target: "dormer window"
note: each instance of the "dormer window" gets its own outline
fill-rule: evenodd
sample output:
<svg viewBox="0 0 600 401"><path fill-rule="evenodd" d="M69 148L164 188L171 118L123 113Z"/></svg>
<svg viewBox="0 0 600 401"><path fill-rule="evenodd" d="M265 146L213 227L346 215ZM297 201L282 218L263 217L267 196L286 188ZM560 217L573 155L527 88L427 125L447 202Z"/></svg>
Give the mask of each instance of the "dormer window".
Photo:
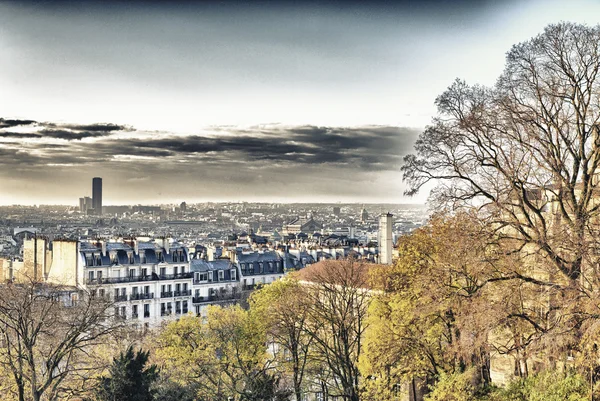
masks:
<svg viewBox="0 0 600 401"><path fill-rule="evenodd" d="M184 252L180 252L179 255L179 261L182 262L186 259L185 258Z"/></svg>
<svg viewBox="0 0 600 401"><path fill-rule="evenodd" d="M172 255L172 260L173 262L177 262L177 256L174 252Z"/></svg>

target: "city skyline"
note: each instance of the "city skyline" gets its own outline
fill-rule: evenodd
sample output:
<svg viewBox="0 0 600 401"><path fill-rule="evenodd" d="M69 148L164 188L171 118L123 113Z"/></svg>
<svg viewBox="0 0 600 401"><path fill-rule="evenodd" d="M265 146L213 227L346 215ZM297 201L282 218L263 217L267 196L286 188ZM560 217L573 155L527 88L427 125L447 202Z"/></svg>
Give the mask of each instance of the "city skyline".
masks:
<svg viewBox="0 0 600 401"><path fill-rule="evenodd" d="M196 4L192 2L9 2L0 3L0 49L10 62L0 64L0 204L76 204L91 177L100 176L107 181L103 195L106 204L144 204L211 201L348 202L423 203L427 197L426 191L411 199L404 196L400 168L419 134L435 115L434 99L459 76L471 83L492 85L504 66L504 56L511 46L538 34L545 25L562 20L595 24L600 5L590 1L510 2L441 1L407 2L280 2L248 3L232 1Z"/></svg>

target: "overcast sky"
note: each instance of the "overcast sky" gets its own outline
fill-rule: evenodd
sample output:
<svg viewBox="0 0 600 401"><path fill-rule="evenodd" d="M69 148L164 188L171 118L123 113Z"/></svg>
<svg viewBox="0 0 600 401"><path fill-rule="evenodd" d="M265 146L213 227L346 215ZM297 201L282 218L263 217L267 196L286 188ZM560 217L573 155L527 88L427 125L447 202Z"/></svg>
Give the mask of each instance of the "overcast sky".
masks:
<svg viewBox="0 0 600 401"><path fill-rule="evenodd" d="M492 85L504 66L504 55L512 45L538 34L548 23L566 21L600 24L600 1L428 1L407 2L264 2L203 1L200 6L190 1L160 2L0 2L0 204L76 203L79 197L91 194L91 177L100 176L104 178L104 204L189 202L215 200L397 202L422 202L427 194L411 199L403 197L400 165L420 132L435 113L434 100L457 76L473 83Z"/></svg>

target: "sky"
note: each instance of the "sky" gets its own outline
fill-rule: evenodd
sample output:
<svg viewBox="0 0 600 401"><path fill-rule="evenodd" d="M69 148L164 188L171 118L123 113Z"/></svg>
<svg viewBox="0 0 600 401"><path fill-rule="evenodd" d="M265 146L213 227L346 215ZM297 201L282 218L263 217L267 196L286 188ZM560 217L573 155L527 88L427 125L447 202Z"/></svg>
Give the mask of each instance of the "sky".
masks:
<svg viewBox="0 0 600 401"><path fill-rule="evenodd" d="M511 46L537 35L550 23L565 21L600 24L600 1L507 1L415 1L322 2L312 1L172 1L0 2L0 204L78 204L78 198L91 195L91 177L103 177L104 205L218 201L327 202L373 202L416 203L426 201L426 191L413 198L403 197L402 160L436 112L433 101L458 77L470 83L492 85L503 69L505 55Z"/></svg>

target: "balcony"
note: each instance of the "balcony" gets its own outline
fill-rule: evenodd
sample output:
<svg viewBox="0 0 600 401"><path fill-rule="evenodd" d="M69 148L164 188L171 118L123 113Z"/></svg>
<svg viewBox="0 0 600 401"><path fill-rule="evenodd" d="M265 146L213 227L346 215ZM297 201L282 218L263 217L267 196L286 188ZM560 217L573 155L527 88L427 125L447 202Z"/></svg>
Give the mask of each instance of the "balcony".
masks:
<svg viewBox="0 0 600 401"><path fill-rule="evenodd" d="M150 312L148 311L149 312L144 312L144 318L149 318L150 316Z"/></svg>
<svg viewBox="0 0 600 401"><path fill-rule="evenodd" d="M188 272L184 273L173 274L159 275L155 274L149 275L140 275L121 277L115 277L87 279L85 284L90 285L115 284L121 283L142 282L163 280L167 280L188 279L193 278L193 272Z"/></svg>
<svg viewBox="0 0 600 401"><path fill-rule="evenodd" d="M86 284L89 285L115 284L118 283L138 282L151 281L157 280L157 276L147 275L143 276L137 275L136 276L116 277L89 279L86 280Z"/></svg>
<svg viewBox="0 0 600 401"><path fill-rule="evenodd" d="M190 290L186 290L182 291L174 291L173 294L174 297L178 297L191 296L192 291Z"/></svg>
<svg viewBox="0 0 600 401"><path fill-rule="evenodd" d="M146 300L155 298L153 293L138 293L136 294L132 294L130 295L130 299L131 301L138 300Z"/></svg>
<svg viewBox="0 0 600 401"><path fill-rule="evenodd" d="M167 280L184 279L188 279L193 278L193 272L187 272L185 273L184 273L160 275L157 277L161 280Z"/></svg>
<svg viewBox="0 0 600 401"><path fill-rule="evenodd" d="M120 302L127 301L128 299L127 295L115 295L114 297L114 301L116 302Z"/></svg>
<svg viewBox="0 0 600 401"><path fill-rule="evenodd" d="M161 310L161 316L170 316L172 313L172 309L168 309L164 310Z"/></svg>
<svg viewBox="0 0 600 401"><path fill-rule="evenodd" d="M173 297L173 291L170 291L166 292L161 292L161 298L166 298Z"/></svg>
<svg viewBox="0 0 600 401"><path fill-rule="evenodd" d="M132 314L132 318L138 318L139 316L139 314L137 312L133 312Z"/></svg>
<svg viewBox="0 0 600 401"><path fill-rule="evenodd" d="M206 296L198 296L192 298L192 303L197 304L214 302L215 303L219 302L223 302L241 299L241 295L240 291L235 293L223 294L218 294L218 293Z"/></svg>

